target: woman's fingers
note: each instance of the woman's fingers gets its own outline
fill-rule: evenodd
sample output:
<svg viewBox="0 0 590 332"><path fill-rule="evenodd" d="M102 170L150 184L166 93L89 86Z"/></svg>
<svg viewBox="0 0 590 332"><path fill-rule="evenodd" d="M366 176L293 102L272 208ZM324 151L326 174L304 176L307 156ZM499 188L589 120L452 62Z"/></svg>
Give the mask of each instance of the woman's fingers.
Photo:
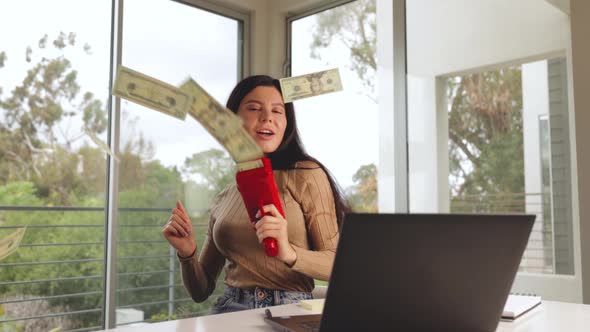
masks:
<svg viewBox="0 0 590 332"><path fill-rule="evenodd" d="M282 225L279 223L274 223L266 222L268 223L264 223L258 227L256 227L256 231L259 232L263 232L267 230L278 230L282 228ZM256 226L258 226L257 224Z"/></svg>
<svg viewBox="0 0 590 332"><path fill-rule="evenodd" d="M260 243L265 238L270 237L277 238L281 233L281 229L285 226L276 218L268 216L256 223L255 227L256 229L256 234Z"/></svg>
<svg viewBox="0 0 590 332"><path fill-rule="evenodd" d="M263 205L263 209L262 213L259 209L255 217L258 218L259 218L264 214L269 214L275 217L277 217L281 216L278 210L274 204Z"/></svg>
<svg viewBox="0 0 590 332"><path fill-rule="evenodd" d="M257 232L257 236L259 243L262 243L264 239L269 238L269 237L272 238L276 239L278 238L280 234L280 230L276 229L270 229L272 230L267 230L259 232Z"/></svg>
<svg viewBox="0 0 590 332"><path fill-rule="evenodd" d="M172 218L171 218L169 222L167 227L169 227L173 228L176 232L178 236L184 237L189 235L189 234L184 228L176 219Z"/></svg>
<svg viewBox="0 0 590 332"><path fill-rule="evenodd" d="M181 224L184 229L185 229L187 233L192 234L192 225L189 219L188 221L187 218L179 214L173 212L173 213L170 218L176 221L180 224ZM177 210L175 209L174 209L175 211Z"/></svg>
<svg viewBox="0 0 590 332"><path fill-rule="evenodd" d="M178 200L177 203L177 208L180 210L188 217L188 213L180 200Z"/></svg>
<svg viewBox="0 0 590 332"><path fill-rule="evenodd" d="M180 236L177 230L168 223L163 227L162 233L164 236L164 237L168 238L170 235L179 237Z"/></svg>
<svg viewBox="0 0 590 332"><path fill-rule="evenodd" d="M189 224L190 224L190 219L182 210L177 208L173 208L172 213L173 214L175 214L179 216L185 221Z"/></svg>
<svg viewBox="0 0 590 332"><path fill-rule="evenodd" d="M185 208L182 204L180 200L179 199L176 203L176 207L173 210L173 214L174 212L174 211L185 218L186 220L190 222L189 214L188 213Z"/></svg>
<svg viewBox="0 0 590 332"><path fill-rule="evenodd" d="M257 213L256 218L260 218L255 224L256 234L259 242L262 243L265 238L274 238L278 241L284 243L288 243L287 222L278 210L274 204L267 204L262 207L262 212L260 209Z"/></svg>
<svg viewBox="0 0 590 332"><path fill-rule="evenodd" d="M254 224L254 225L257 230L266 225L273 224L279 225L284 222L284 219L275 217L273 216L265 216L262 218Z"/></svg>

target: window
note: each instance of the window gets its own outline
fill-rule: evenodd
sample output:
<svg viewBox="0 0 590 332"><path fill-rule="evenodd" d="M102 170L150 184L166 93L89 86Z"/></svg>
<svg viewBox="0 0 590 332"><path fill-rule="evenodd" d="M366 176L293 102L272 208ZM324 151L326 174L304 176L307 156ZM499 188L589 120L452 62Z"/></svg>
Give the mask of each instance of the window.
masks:
<svg viewBox="0 0 590 332"><path fill-rule="evenodd" d="M462 2L444 5L436 1L407 1L407 75L410 212L425 212L502 213L507 212L536 214L537 218L520 267L522 281L527 275L536 280L551 280L542 275L574 275L573 224L572 217L569 110L568 91L571 85L567 72L567 49L569 16L547 2L533 2L502 4L496 1ZM556 298L574 301L575 283L570 283L572 291L555 292L559 287L568 288L568 280L561 287L548 281L544 286L517 280L516 288L538 292L549 299Z"/></svg>
<svg viewBox="0 0 590 332"><path fill-rule="evenodd" d="M571 137L568 94L572 85L568 73L569 16L564 10L549 3L528 2L508 5L496 1L444 3L429 0L411 1L359 1L333 3L331 9L290 17L291 50L290 55L293 76L339 66L342 74L345 93L295 102L303 138L310 153L326 163L349 194L360 193L359 188L372 188L374 195L363 195L373 203L372 211L405 211L404 196L409 212L530 213L538 216L520 267L521 272L515 283L515 291L538 292L548 299L580 301L579 275L575 275L573 242L572 192ZM362 185L350 177L364 165L375 165L372 186ZM400 22L404 9L399 3L405 3L405 29L403 34L392 34L393 22ZM399 74L408 72L404 82L408 100L402 103L403 94L393 95L399 91ZM348 147L346 158L330 151L336 141ZM325 123L338 124L328 132L320 125ZM364 95L372 97L355 104L354 99ZM328 120L320 116L339 110ZM406 45L400 44L398 36L406 36Z"/></svg>
<svg viewBox="0 0 590 332"><path fill-rule="evenodd" d="M210 201L233 177L233 163L227 153L201 125L189 116L183 121L127 101L121 101L121 133L119 174L118 255L117 311L118 325L135 323L139 321L165 320L208 313L216 295L203 303L195 303L187 294L181 282L180 269L175 252L161 234L161 230L177 200L181 200L191 215L199 245L203 243L208 223L207 209ZM164 0L154 1L128 0L124 2L122 49L122 65L177 86L190 76L198 82L220 102L224 103L239 78L238 73L241 61L238 57L239 21L184 4ZM217 33L205 33L213 30Z"/></svg>
<svg viewBox="0 0 590 332"><path fill-rule="evenodd" d="M4 2L0 5L0 98L0 239L24 226L28 227L17 251L0 261L0 330L47 330L57 327L64 329L100 328L102 323L106 168L106 155L82 130L83 126L104 141L107 131L111 2L59 0L46 2L32 1Z"/></svg>
<svg viewBox="0 0 590 332"><path fill-rule="evenodd" d="M0 5L0 29L5 32L0 37L0 239L27 225L20 248L0 261L0 330L60 330L89 331L105 328L103 311L112 311L105 299L106 292L115 294L116 324L121 325L179 318L207 313L215 295L206 303L196 304L187 295L180 281L179 265L174 252L163 238L160 231L177 199L181 199L190 212L201 245L208 220L204 213L212 197L224 184L231 169L232 163L220 145L191 117L184 122L122 100L120 109L109 112L111 54L121 53L122 64L174 85L191 76L223 104L243 71L244 28L248 17L196 0L184 2L164 0L145 1L125 0L121 11L116 10L120 2L56 0L51 2L23 1ZM111 147L118 159L118 171L109 173L118 177L116 221L117 244L107 243L105 231L112 222L107 206L112 190L107 190L107 155L97 142L106 142L110 114L120 122L112 136L119 138L119 145ZM115 29L122 32L121 49L111 47L113 12L121 16L124 26ZM116 261L117 289L105 289L105 265ZM104 256L106 245L116 248L117 261ZM217 168L213 169L205 162L215 159Z"/></svg>
<svg viewBox="0 0 590 332"><path fill-rule="evenodd" d="M379 141L384 129L379 127L378 98L375 85L377 60L375 50L376 42L375 1L359 0L301 17L294 17L289 20L291 32L291 77L333 68L339 69L344 91L311 98L295 102L298 125L303 142L309 154L316 158L330 170L343 189L353 209L357 211L374 212L378 211L377 178L379 159Z"/></svg>

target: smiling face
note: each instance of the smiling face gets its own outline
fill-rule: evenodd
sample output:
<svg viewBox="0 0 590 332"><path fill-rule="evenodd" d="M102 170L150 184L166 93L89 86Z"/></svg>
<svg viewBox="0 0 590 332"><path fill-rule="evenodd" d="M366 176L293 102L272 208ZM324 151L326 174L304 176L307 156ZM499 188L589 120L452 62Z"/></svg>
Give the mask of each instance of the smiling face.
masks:
<svg viewBox="0 0 590 332"><path fill-rule="evenodd" d="M285 108L283 99L280 93L275 87L267 86L258 86L245 96L240 103L237 114L243 121L243 125L247 132L251 135L265 154L273 153L280 145L284 136L287 123Z"/></svg>

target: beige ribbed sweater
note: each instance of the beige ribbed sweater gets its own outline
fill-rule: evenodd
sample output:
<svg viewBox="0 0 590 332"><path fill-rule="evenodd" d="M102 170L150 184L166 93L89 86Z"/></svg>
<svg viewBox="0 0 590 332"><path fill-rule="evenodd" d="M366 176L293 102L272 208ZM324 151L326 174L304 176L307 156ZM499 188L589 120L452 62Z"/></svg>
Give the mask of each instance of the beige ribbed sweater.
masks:
<svg viewBox="0 0 590 332"><path fill-rule="evenodd" d="M210 208L210 220L206 238L198 258L196 252L192 257L180 258L184 286L195 301L203 301L215 290L215 282L224 266L226 270L225 284L233 287L244 288L262 287L272 289L311 292L314 287L313 279L328 280L330 275L339 236L336 219L334 199L326 173L314 162L305 161L297 163L295 169L274 171L274 175L287 220L289 241L297 253L297 260L291 268L276 258L266 256L263 246L258 242L255 232L250 223L244 204L235 184L229 186L216 197Z"/></svg>

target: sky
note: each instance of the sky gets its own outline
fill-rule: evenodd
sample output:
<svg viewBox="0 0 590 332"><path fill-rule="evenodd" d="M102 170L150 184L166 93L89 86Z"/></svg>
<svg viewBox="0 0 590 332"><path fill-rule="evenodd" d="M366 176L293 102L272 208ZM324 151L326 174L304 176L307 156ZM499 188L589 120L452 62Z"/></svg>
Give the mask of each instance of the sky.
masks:
<svg viewBox="0 0 590 332"><path fill-rule="evenodd" d="M168 0L126 0L124 9L123 48L122 64L176 86L190 75L223 105L237 81L238 41L238 26L237 21ZM352 185L352 175L363 164L378 163L377 105L366 96L367 92L353 72L348 69L349 56L345 48L336 42L324 56L324 60L311 59L309 49L315 17L307 17L294 22L293 28L293 76L338 67L343 81L344 91L311 98L295 102L299 129L308 152L326 165L344 188ZM4 91L2 96L7 97L16 84L21 83L28 69L42 58L58 54L52 46L38 51L37 42L47 33L51 42L61 32L76 32L76 47L66 47L65 55L72 63L72 67L78 71L78 79L83 91L91 91L103 103L108 99L111 1L88 1L60 0L44 1L22 0L11 3L11 11L0 11L0 31L14 31L18 27L18 34L1 36L0 51L6 51L7 59L4 68L0 69L0 84ZM196 121L189 117L184 122L129 102L122 101L121 145L140 134L154 143L155 157L167 166L181 166L186 158L197 152L213 148L223 149ZM81 121L77 119L62 125L70 135L76 136L80 134ZM27 45L33 48L32 61L27 63L24 56ZM82 44L91 45L91 55L82 51ZM89 139L83 138L76 144L93 144ZM106 142L106 132L98 136Z"/></svg>

